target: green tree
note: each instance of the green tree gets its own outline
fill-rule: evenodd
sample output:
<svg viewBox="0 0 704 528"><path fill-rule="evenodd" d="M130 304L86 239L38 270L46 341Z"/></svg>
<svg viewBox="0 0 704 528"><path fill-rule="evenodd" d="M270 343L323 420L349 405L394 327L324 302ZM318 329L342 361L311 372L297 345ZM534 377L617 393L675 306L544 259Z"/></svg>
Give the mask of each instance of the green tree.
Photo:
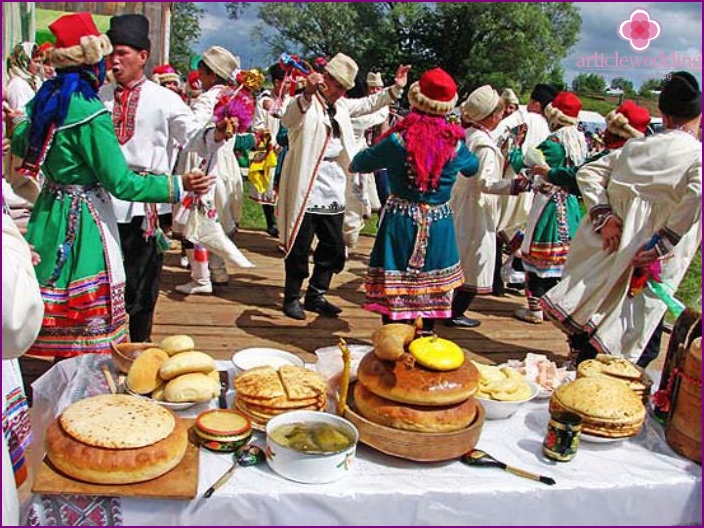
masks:
<svg viewBox="0 0 704 528"><path fill-rule="evenodd" d="M616 77L611 80L610 87L612 89L619 89L623 90L626 96L632 97L635 93L633 83L629 80L622 77Z"/></svg>
<svg viewBox="0 0 704 528"><path fill-rule="evenodd" d="M198 41L201 35L201 30L200 21L204 12L203 8L193 2L173 2L173 12L171 20L170 51L169 58L172 65L184 77L189 73L189 64L191 56L195 54L191 46Z"/></svg>
<svg viewBox="0 0 704 528"><path fill-rule="evenodd" d="M662 88L663 84L663 78L652 78L644 81L640 88L639 95L646 97L654 97L653 91L659 92Z"/></svg>
<svg viewBox="0 0 704 528"><path fill-rule="evenodd" d="M557 73L555 67L575 42L581 23L578 11L572 3L421 3L409 2L335 3L300 3L258 3L258 16L265 26L274 29L274 33L266 33L263 26L259 26L257 35L269 47L273 59L283 51L307 56L324 55L328 57L341 51L355 58L363 72L373 69L381 70L388 81L399 63L412 63L411 77L417 77L428 68L440 66L453 75L459 86L461 98L482 84L491 83L500 90L507 86L520 87L518 91L529 91L536 83L553 79ZM226 2L226 10L234 19L241 14L244 2Z"/></svg>
<svg viewBox="0 0 704 528"><path fill-rule="evenodd" d="M606 83L604 79L601 75L594 73L581 73L575 77L572 82L572 90L578 93L596 92L600 93L604 91L606 87Z"/></svg>

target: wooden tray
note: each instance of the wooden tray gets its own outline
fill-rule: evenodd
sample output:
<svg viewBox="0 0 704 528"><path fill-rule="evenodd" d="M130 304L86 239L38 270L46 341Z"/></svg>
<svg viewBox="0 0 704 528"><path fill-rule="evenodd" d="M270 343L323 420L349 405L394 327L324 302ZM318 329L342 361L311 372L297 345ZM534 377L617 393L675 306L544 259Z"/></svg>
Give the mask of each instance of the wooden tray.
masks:
<svg viewBox="0 0 704 528"><path fill-rule="evenodd" d="M353 392L351 385L349 393L348 404L344 416L358 428L361 442L383 453L405 459L422 462L435 462L456 459L473 449L477 445L485 418L485 411L481 403L477 401L477 413L473 422L465 429L450 433L431 433L407 431L388 427L370 421L356 412L352 396Z"/></svg>
<svg viewBox="0 0 704 528"><path fill-rule="evenodd" d="M192 431L193 419L184 419L189 427L189 440L185 455L180 464L167 473L155 479L139 483L116 485L102 485L78 481L59 472L45 457L37 474L32 491L37 494L88 495L172 499L181 499L190 500L197 496L198 482L199 450Z"/></svg>

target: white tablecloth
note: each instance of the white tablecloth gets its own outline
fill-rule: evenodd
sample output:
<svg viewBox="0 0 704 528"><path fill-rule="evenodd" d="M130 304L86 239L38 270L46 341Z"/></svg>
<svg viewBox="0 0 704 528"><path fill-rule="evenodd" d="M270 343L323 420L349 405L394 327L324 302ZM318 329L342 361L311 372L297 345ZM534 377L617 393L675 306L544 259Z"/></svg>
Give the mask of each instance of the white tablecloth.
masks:
<svg viewBox="0 0 704 528"><path fill-rule="evenodd" d="M122 498L118 502L125 525L558 525L651 525L702 524L702 467L675 454L664 441L662 428L650 417L637 438L610 444L581 443L575 459L567 463L551 462L542 456L541 445L548 421L547 400L529 402L508 420L486 421L477 447L510 465L552 477L558 482L552 487L493 468L469 467L457 461L442 463L416 463L384 455L360 444L348 477L326 485L309 485L290 482L272 472L266 464L254 467L239 467L229 482L204 501L201 494L229 467L231 456L201 450L198 498L189 501ZM87 359L63 361L35 384L35 394L54 394L54 398L35 398L35 437L40 440L49 420L86 389L75 388L76 380L87 378L84 369L96 363ZM41 518L42 501L35 497L32 504L35 521ZM180 413L184 416L194 416L208 406L203 404ZM254 443L264 447L263 438L255 436ZM95 393L105 392L104 387L93 387ZM40 463L37 455L32 464Z"/></svg>

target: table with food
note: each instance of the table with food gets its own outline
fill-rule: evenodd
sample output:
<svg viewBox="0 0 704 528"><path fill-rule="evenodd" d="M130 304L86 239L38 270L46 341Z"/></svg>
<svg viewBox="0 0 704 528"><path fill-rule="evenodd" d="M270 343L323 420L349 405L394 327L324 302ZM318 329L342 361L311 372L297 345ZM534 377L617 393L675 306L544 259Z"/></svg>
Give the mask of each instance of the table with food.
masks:
<svg viewBox="0 0 704 528"><path fill-rule="evenodd" d="M113 355L84 355L58 363L34 384L32 473L35 477L25 522L30 525L660 525L701 523L701 339L692 340L658 388L660 408L654 408L650 396L658 387L649 374L624 359L600 355L569 372L538 353L499 366L438 336L425 334L417 325L395 323L382 326L370 336L371 345L340 342L316 351L318 362L306 365L295 353L269 348L251 348L235 352L230 361L212 359L187 335L170 336L158 343L127 343L113 346Z"/></svg>

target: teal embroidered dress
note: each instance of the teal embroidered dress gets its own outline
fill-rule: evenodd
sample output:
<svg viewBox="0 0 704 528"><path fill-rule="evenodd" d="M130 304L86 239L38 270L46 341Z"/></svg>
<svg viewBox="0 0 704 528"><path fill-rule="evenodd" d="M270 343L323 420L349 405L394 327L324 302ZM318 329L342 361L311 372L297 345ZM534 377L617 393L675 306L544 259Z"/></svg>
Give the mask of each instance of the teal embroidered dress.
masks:
<svg viewBox="0 0 704 528"><path fill-rule="evenodd" d="M577 197L578 191L574 177L574 172L563 170L575 165L567 153L557 134L553 134L537 147L543 154L546 162L551 168L545 183L534 186L535 196L528 218L525 236L521 249L524 268L540 277L560 277L569 253L571 240L581 220L581 213Z"/></svg>
<svg viewBox="0 0 704 528"><path fill-rule="evenodd" d="M45 314L40 335L28 354L65 357L88 353L109 353L111 341L122 342L126 335L126 316L124 302L124 272L117 228L109 193L126 200L152 202L176 202L179 198L179 186L176 176L139 176L128 169L116 138L109 113L98 99L88 100L76 93L71 98L67 116L63 125L55 129L42 166L46 180L36 203L28 226L27 239L41 257L36 272L45 306ZM18 124L11 145L14 153L22 157L27 148L30 120Z"/></svg>
<svg viewBox="0 0 704 528"><path fill-rule="evenodd" d="M365 281L366 296L365 309L387 316L392 320L414 319L418 316L433 319L450 317L453 290L464 283L456 242L452 213L448 203L451 189L459 172L466 176L474 175L478 169L478 160L466 147L463 141L458 141L455 156L443 167L437 188L433 191L422 192L412 184L414 175L409 170L404 138L399 132L388 136L372 147L359 152L351 162L351 172L369 173L382 168L388 168L391 194L385 205L370 260Z"/></svg>

